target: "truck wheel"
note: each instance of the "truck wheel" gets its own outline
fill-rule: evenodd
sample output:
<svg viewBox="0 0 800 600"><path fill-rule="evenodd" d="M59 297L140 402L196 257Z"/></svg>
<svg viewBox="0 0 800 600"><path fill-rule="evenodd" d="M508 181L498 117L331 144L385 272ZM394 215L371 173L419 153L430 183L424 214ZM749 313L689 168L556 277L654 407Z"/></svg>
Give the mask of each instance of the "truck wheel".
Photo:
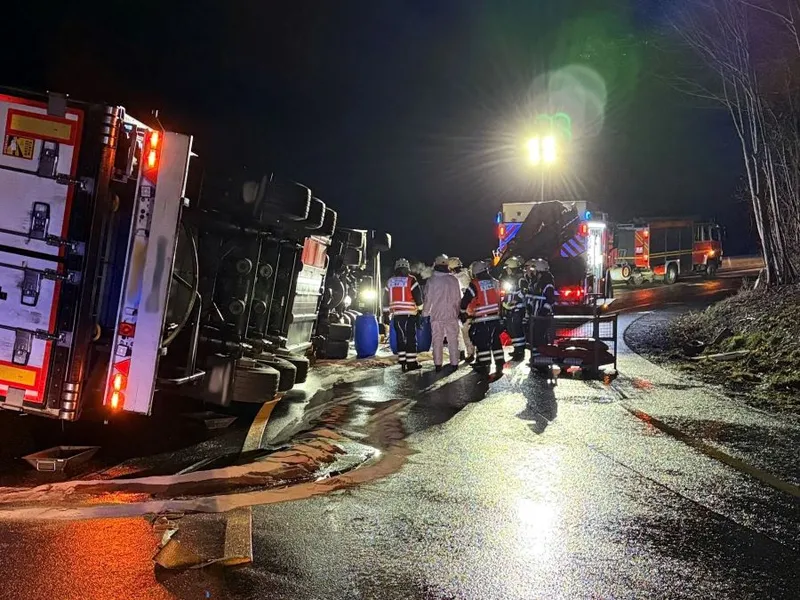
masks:
<svg viewBox="0 0 800 600"><path fill-rule="evenodd" d="M361 230L347 229L339 229L337 232L337 237L343 241L348 248L360 249L364 248L366 240L366 232Z"/></svg>
<svg viewBox="0 0 800 600"><path fill-rule="evenodd" d="M294 354L283 348L278 348L275 352L276 355L294 365L296 370L295 385L304 383L307 379L310 364L308 359L306 357Z"/></svg>
<svg viewBox="0 0 800 600"><path fill-rule="evenodd" d="M632 271L631 267L628 265L624 265L621 269L621 274L622 278L626 280L630 278Z"/></svg>
<svg viewBox="0 0 800 600"><path fill-rule="evenodd" d="M262 354L257 357L257 361L277 371L280 375L278 391L283 392L290 391L296 382L297 370L293 364L286 360L277 356L270 354Z"/></svg>
<svg viewBox="0 0 800 600"><path fill-rule="evenodd" d="M321 236L325 237L329 237L333 236L336 229L337 217L337 213L333 209L326 207L323 222L321 228L316 233Z"/></svg>
<svg viewBox="0 0 800 600"><path fill-rule="evenodd" d="M283 214L285 218L295 221L302 221L308 218L311 199L311 193L310 189L303 185L295 182L276 180L272 180L268 185L264 201L265 208L275 210Z"/></svg>
<svg viewBox="0 0 800 600"><path fill-rule="evenodd" d="M347 358L349 351L349 343L345 341L341 341L330 339L326 342L325 355L327 359L341 360Z"/></svg>
<svg viewBox="0 0 800 600"><path fill-rule="evenodd" d="M677 282L678 276L678 270L675 264L670 264L667 269L665 277L665 281L669 286Z"/></svg>
<svg viewBox="0 0 800 600"><path fill-rule="evenodd" d="M353 329L351 325L347 324L331 324L329 332L329 340L334 341L348 342L352 337Z"/></svg>
<svg viewBox="0 0 800 600"><path fill-rule="evenodd" d="M280 375L278 371L268 366L240 366L235 369L233 385L233 401L244 403L258 403L262 404L273 399L278 392L280 383Z"/></svg>
<svg viewBox="0 0 800 600"><path fill-rule="evenodd" d="M718 262L714 261L707 264L705 274L705 278L712 279L716 277L718 269Z"/></svg>
<svg viewBox="0 0 800 600"><path fill-rule="evenodd" d="M319 229L323 226L326 213L326 204L319 199L314 197L311 200L307 219L304 224L306 229L315 231Z"/></svg>
<svg viewBox="0 0 800 600"><path fill-rule="evenodd" d="M392 244L392 239L391 234L384 232L372 232L372 239L371 248L380 252L387 252L391 250Z"/></svg>

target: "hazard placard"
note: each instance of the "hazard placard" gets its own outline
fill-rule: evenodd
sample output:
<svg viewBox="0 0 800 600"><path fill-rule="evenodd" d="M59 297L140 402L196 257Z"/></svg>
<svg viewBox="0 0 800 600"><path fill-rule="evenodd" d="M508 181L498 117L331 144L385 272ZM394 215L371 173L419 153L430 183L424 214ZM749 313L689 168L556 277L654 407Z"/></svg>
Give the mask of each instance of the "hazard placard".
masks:
<svg viewBox="0 0 800 600"><path fill-rule="evenodd" d="M35 139L12 135L6 135L3 145L3 155L29 160L33 159L35 143Z"/></svg>

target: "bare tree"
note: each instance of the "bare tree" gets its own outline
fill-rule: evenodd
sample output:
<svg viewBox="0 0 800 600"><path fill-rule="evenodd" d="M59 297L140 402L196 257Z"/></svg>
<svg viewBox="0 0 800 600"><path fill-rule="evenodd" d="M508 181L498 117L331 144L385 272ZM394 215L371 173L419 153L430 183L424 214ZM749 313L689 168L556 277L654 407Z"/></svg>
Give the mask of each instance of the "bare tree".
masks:
<svg viewBox="0 0 800 600"><path fill-rule="evenodd" d="M800 37L795 23L800 11L800 0L699 0L684 11L674 26L688 45L701 57L719 80L716 91L703 90L702 95L721 103L729 113L740 142L750 200L766 267L766 283L779 285L797 282L800 265L797 260L800 237L800 162L800 142L797 68L800 63Z"/></svg>

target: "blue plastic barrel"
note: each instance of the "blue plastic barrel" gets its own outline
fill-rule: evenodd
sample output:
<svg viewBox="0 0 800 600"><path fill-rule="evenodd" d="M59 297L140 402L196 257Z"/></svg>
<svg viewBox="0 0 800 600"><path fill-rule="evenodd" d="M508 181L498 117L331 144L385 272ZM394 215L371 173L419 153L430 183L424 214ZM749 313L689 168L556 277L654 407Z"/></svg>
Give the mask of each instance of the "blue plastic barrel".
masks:
<svg viewBox="0 0 800 600"><path fill-rule="evenodd" d="M391 318L389 325L389 334L390 348L393 354L397 355L397 338L394 326L394 318Z"/></svg>
<svg viewBox="0 0 800 600"><path fill-rule="evenodd" d="M355 319L354 332L354 339L356 352L358 358L367 358L375 355L377 351L379 343L379 339L378 322L374 314L364 314L359 316Z"/></svg>
<svg viewBox="0 0 800 600"><path fill-rule="evenodd" d="M430 320L429 316L422 319L420 326L416 329L417 352L426 352L431 349L432 341L432 333ZM394 319L392 318L389 324L389 335L390 347L393 354L397 354L397 339L394 327Z"/></svg>
<svg viewBox="0 0 800 600"><path fill-rule="evenodd" d="M426 352L430 351L432 343L432 335L431 322L429 317L422 318L421 323L416 332L417 350L419 352Z"/></svg>

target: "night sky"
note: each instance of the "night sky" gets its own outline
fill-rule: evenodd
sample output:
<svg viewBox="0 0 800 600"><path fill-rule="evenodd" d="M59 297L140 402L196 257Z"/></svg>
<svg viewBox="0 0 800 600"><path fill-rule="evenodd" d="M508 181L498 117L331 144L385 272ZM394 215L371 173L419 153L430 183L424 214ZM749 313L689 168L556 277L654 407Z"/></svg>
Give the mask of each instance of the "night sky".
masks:
<svg viewBox="0 0 800 600"><path fill-rule="evenodd" d="M132 114L157 108L166 127L195 134L197 154L216 168L273 171L304 183L339 212L341 225L392 231L397 252L427 262L440 252L472 259L488 255L494 243L493 216L503 201L534 199L540 176L525 164L522 148L531 120L539 112L564 108L573 118L573 143L548 188L561 197L594 201L618 220L647 215L706 214L728 225L728 253L753 250L747 205L735 199L743 176L735 138L725 113L675 90L675 76L688 73L693 59L677 49L669 33L670 13L659 6L687 4L688 0L558 0L453 0L223 1L41 2L4 5L3 50L0 60L2 85L62 91L80 99L123 103Z"/></svg>

